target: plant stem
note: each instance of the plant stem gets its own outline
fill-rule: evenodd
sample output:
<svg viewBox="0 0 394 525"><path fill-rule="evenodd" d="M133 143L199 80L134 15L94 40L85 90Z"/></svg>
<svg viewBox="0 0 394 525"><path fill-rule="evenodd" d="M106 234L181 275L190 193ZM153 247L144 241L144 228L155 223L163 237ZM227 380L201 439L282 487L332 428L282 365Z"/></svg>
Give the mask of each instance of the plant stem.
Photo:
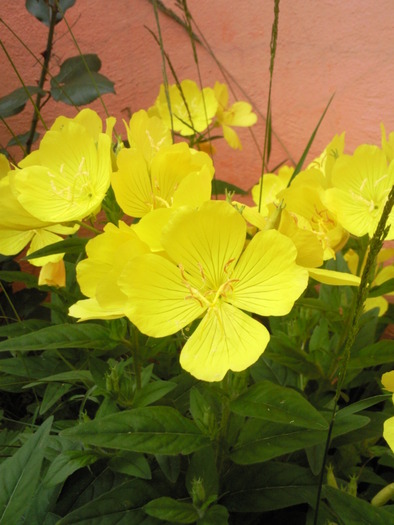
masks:
<svg viewBox="0 0 394 525"><path fill-rule="evenodd" d="M393 186L387 200L377 227L369 245L369 250L364 268L362 273L360 285L349 317L349 321L347 325L347 332L342 353L343 358L341 367L338 373L338 380L335 394L334 403L330 424L326 441L325 450L320 476L313 525L317 525L320 501L327 454L330 445L331 437L337 411L338 400L345 380L347 368L350 357L350 352L358 332L359 323L373 278L373 274L377 257L383 245L384 240L387 235L390 227L386 226L389 216L394 204L394 186Z"/></svg>
<svg viewBox="0 0 394 525"><path fill-rule="evenodd" d="M40 106L43 95L43 89L47 74L49 62L51 57L54 35L54 31L56 22L57 8L56 4L53 5L49 4L49 8L51 9L51 15L49 28L46 49L43 54L44 60L38 85L40 91L37 93L34 111L28 138L26 142L26 152L30 154L35 132L40 114Z"/></svg>
<svg viewBox="0 0 394 525"><path fill-rule="evenodd" d="M262 202L263 182L263 178L270 153L272 132L271 129L271 97L273 74L276 51L278 33L279 13L279 0L275 0L274 9L274 20L271 35L271 42L270 46L271 50L270 69L269 67L270 75L266 115L265 126L264 145L262 159L262 165L259 196L258 211L260 214Z"/></svg>

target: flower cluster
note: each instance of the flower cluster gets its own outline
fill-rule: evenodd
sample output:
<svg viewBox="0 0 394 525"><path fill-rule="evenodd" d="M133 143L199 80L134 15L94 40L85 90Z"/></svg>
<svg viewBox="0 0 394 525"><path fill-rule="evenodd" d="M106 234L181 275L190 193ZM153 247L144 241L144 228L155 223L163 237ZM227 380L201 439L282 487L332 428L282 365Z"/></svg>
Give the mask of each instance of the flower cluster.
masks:
<svg viewBox="0 0 394 525"><path fill-rule="evenodd" d="M127 318L144 334L158 338L181 332L187 333L180 357L181 366L197 378L208 381L220 381L229 370L241 371L253 364L265 350L270 337L267 329L256 316L282 316L288 313L307 287L309 276L329 284L358 285L359 277L350 273L331 272L320 267L344 247L349 237L373 234L394 179L391 141L384 138L382 149L368 145L361 146L351 155L344 154L344 136L335 137L319 158L294 177L293 167L282 167L277 174L266 173L252 191L255 207L225 200L211 200L211 184L214 174L213 159L199 147L209 139L212 128L219 127L230 147L241 148L241 143L233 127L254 125L256 116L247 102L237 102L229 107L227 86L220 84L200 90L194 82L185 79L180 85L162 86L155 104L147 111L137 111L125 125L127 141L112 145L113 118L108 119L104 133L100 118L92 110L83 110L73 120L60 116L42 139L39 149L28 156L14 169L2 163L0 202L6 212L0 221L0 252L7 255L17 254L30 242L29 253L75 232L85 218L95 217L111 185L117 204L125 214L122 221L106 224L103 231L87 243L87 258L77 264L77 280L86 298L72 305L68 314L80 320ZM63 253L32 259L33 264L43 266L42 283L56 282L56 278L48 276L48 265L61 265ZM393 218L391 214L391 239L393 235Z"/></svg>

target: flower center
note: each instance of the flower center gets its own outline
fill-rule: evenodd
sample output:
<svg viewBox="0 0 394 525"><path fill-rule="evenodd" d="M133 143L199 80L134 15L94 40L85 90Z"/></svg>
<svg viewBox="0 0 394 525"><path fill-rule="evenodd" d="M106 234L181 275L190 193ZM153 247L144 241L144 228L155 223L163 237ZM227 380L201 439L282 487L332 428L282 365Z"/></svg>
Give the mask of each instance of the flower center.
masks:
<svg viewBox="0 0 394 525"><path fill-rule="evenodd" d="M229 269L234 260L235 259L231 259L226 262L223 268L224 281L215 289L208 285L206 275L203 266L198 262L198 266L202 281L202 285L198 288L191 283L182 264L178 265L181 274L182 282L188 291L188 295L185 296L185 299L191 299L197 301L202 308L215 308L223 297L224 301L233 291L233 283L238 282L238 279L231 279L229 275Z"/></svg>

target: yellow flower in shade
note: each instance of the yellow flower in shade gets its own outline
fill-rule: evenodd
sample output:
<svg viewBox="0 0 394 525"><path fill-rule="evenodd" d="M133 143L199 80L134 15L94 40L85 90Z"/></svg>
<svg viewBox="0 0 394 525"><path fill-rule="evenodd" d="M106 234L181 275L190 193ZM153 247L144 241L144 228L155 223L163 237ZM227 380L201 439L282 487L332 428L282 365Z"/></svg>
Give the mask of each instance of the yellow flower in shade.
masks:
<svg viewBox="0 0 394 525"><path fill-rule="evenodd" d="M201 90L194 81L188 80L183 80L179 86L175 85L168 86L168 93L170 104L170 110L164 85L161 85L160 92L154 106L148 110L150 116L156 115L163 120L167 127L184 136L188 136L202 132L208 128L216 114L218 103L212 88L206 87Z"/></svg>
<svg viewBox="0 0 394 525"><path fill-rule="evenodd" d="M386 441L393 452L394 452L394 417L391 417L384 422L383 431L383 436ZM390 392L394 393L394 370L383 374L381 380L384 388ZM393 396L393 403L394 401L394 394Z"/></svg>
<svg viewBox="0 0 394 525"><path fill-rule="evenodd" d="M117 201L125 213L132 217L142 217L151 211L161 208L169 208L179 205L192 205L200 203L202 199L210 198L210 186L214 171L212 161L208 155L190 148L185 142L161 148L154 157L149 168L142 153L125 148L120 151L117 160L119 170L112 175L112 184ZM191 180L195 191L191 191Z"/></svg>
<svg viewBox="0 0 394 525"><path fill-rule="evenodd" d="M61 260L57 262L49 262L44 265L41 269L39 276L38 283L41 287L43 285L59 287L66 287L66 274L64 262L65 261Z"/></svg>
<svg viewBox="0 0 394 525"><path fill-rule="evenodd" d="M394 268L392 264L384 266L385 262L394 257L394 249L386 249L384 248L378 253L376 270L374 278L371 284L371 287L377 287L394 278ZM368 311L378 307L380 316L384 315L388 308L388 302L386 298L382 296L378 297L371 297L366 299L365 306L365 310ZM358 273L357 272L359 261L359 256L354 250L349 249L344 256L350 270L354 274ZM394 292L386 293L386 296L394 297ZM364 263L360 269L360 273L363 271Z"/></svg>
<svg viewBox="0 0 394 525"><path fill-rule="evenodd" d="M289 239L273 230L257 233L243 252L246 235L246 223L237 211L225 201L208 201L198 209L184 208L173 214L162 235L162 243L166 251L167 257L154 254L143 255L130 261L119 278L119 285L127 296L132 307L129 319L144 333L153 337L162 337L178 332L200 316L204 317L183 348L180 357L181 366L197 378L208 381L220 381L228 370L241 371L253 364L263 352L269 340L269 334L266 328L242 310L265 316L287 314L306 287L308 278L307 271L295 264L296 249Z"/></svg>
<svg viewBox="0 0 394 525"><path fill-rule="evenodd" d="M332 173L332 188L327 189L323 198L325 204L330 211L336 214L338 222L353 235L360 236L367 234L372 237L375 231L390 191L394 183L394 165L393 161L388 167L385 153L374 145L363 145L358 147L352 156L343 155L335 162ZM394 239L394 211L392 211L389 218L390 231L387 239Z"/></svg>
<svg viewBox="0 0 394 525"><path fill-rule="evenodd" d="M343 153L345 145L345 132L340 135L335 135L331 142L327 146L321 155L317 158L308 166L308 170L311 168L315 168L319 169L324 176L328 188L331 182L331 175L333 167L336 161Z"/></svg>
<svg viewBox="0 0 394 525"><path fill-rule="evenodd" d="M162 120L155 116L149 117L146 111L141 110L133 114L129 124L125 123L130 151L135 151L140 152L149 166L155 156L162 147L172 145L172 139L170 130Z"/></svg>
<svg viewBox="0 0 394 525"><path fill-rule="evenodd" d="M329 210L323 202L324 192L323 181L320 181L320 172L313 168L298 174L291 185L279 194L287 211L297 217L306 220L311 230L321 245L323 260L335 258L335 253L343 247L348 239L348 234L338 222L335 214ZM303 229L301 221L298 226Z"/></svg>
<svg viewBox="0 0 394 525"><path fill-rule="evenodd" d="M77 118L73 120L61 116L51 129L45 133L38 150L24 159L20 164L21 169L11 173L11 186L20 204L32 215L43 221L55 223L81 220L97 211L100 206L110 184L111 166L111 141L108 135L98 132L96 142L91 130L79 123Z"/></svg>
<svg viewBox="0 0 394 525"><path fill-rule="evenodd" d="M279 170L277 175L273 173L267 173L263 175L258 184L255 185L252 189L252 196L253 200L260 212L264 216L268 216L269 212L268 206L272 204L279 206L281 200L279 196L282 191L286 188L294 171L294 168L286 166L282 166Z"/></svg>
<svg viewBox="0 0 394 525"><path fill-rule="evenodd" d="M252 112L252 107L249 103L242 101L235 102L231 107L228 104L229 97L227 85L217 82L214 84L214 91L218 104L216 115L217 122L222 128L224 138L231 148L236 149L243 149L239 138L233 127L249 127L253 125L257 122L257 118L256 114Z"/></svg>
<svg viewBox="0 0 394 525"><path fill-rule="evenodd" d="M16 255L21 251L30 243L28 255L48 245L62 240L61 235L69 235L76 232L79 227L78 225L72 227L41 221L26 211L21 205L10 188L10 176L0 179L0 207L1 211L0 220L0 253L4 255ZM31 264L38 266L42 266L50 262L57 263L62 259L64 254L55 254L53 255L30 259ZM15 170L15 177L19 177L19 172Z"/></svg>
<svg viewBox="0 0 394 525"><path fill-rule="evenodd" d="M109 222L105 227L103 233L90 240L86 246L87 258L78 263L76 270L77 274L77 280L83 294L89 298L78 302L71 306L69 314L82 320L93 319L109 319L123 317L131 305L126 304L127 297L118 286L117 281L119 275L130 259L149 251L148 246L140 240L132 228L121 221L118 227Z"/></svg>

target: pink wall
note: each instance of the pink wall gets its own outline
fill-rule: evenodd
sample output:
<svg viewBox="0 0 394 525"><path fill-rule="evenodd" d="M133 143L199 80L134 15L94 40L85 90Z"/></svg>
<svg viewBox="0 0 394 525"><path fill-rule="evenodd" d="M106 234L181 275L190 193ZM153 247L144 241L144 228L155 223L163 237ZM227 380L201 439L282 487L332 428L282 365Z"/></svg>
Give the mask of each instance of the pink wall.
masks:
<svg viewBox="0 0 394 525"><path fill-rule="evenodd" d="M335 133L345 131L348 151L365 142L380 143L380 122L384 121L387 131L394 130L393 88L394 74L394 14L392 0L315 0L282 0L280 7L279 36L273 86L272 106L274 130L293 159L298 160L330 96L335 92L335 97L308 158L318 155ZM119 119L127 118L128 112L150 106L156 97L162 77L160 51L145 26L157 31L152 6L148 0L77 0L76 5L67 12L67 18L84 53L97 53L102 61L102 73L114 81L117 95L105 95L108 111ZM244 89L258 112L265 114L268 81L269 45L273 15L273 1L188 0L189 9L218 59ZM216 159L217 176L248 189L258 178L261 170L259 155L247 129L239 132L244 145L243 152L234 152L223 144L219 149ZM25 11L23 0L0 0L0 16L24 41L37 56L45 49L46 28ZM160 14L164 42L180 78L198 79L191 49L184 30L170 18ZM39 77L40 68L4 26L0 25L1 38L26 83L35 83ZM62 21L57 27L52 70L56 74L58 65L66 58L78 54ZM203 83L208 86L223 78L214 61L206 50L198 46ZM19 87L19 81L0 49L0 97ZM73 109L61 104L49 103L42 112L49 126L58 113L73 115ZM27 130L31 111L29 107L23 113L8 120L14 131L20 133ZM275 140L271 166L287 158L283 147ZM258 142L262 145L264 124L262 117L254 129ZM10 138L9 133L0 122L0 145L4 146ZM174 0L165 0L165 4L179 14ZM93 106L104 117L102 107L96 102ZM245 98L234 85L239 100Z"/></svg>

